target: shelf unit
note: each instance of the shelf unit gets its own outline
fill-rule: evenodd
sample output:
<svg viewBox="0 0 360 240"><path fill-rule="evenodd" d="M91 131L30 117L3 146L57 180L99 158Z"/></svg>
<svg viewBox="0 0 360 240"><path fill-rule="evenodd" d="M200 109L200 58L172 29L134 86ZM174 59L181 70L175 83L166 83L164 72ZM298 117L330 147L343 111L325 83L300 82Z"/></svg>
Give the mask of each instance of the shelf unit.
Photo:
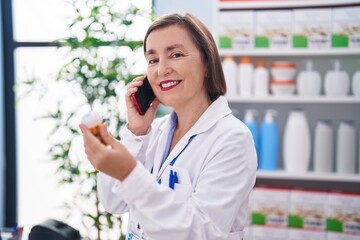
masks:
<svg viewBox="0 0 360 240"><path fill-rule="evenodd" d="M304 96L293 95L285 96L280 96L268 95L270 96L258 97L251 96L247 97L240 97L242 96L228 98L229 102L246 103L262 103L266 104L279 103L307 103L328 104L360 104L360 97L351 96L341 97L316 96L308 96L310 97Z"/></svg>
<svg viewBox="0 0 360 240"><path fill-rule="evenodd" d="M258 171L257 173L257 177L260 178L269 178L283 180L290 180L288 179L295 180L317 181L331 182L333 181L344 182L353 182L359 184L360 184L360 179L360 174L348 174L326 173L316 173L312 172L300 173L291 173L280 170L276 171Z"/></svg>
<svg viewBox="0 0 360 240"><path fill-rule="evenodd" d="M278 96L270 95L261 97L255 96L251 96L247 97L243 96L228 98L230 105L236 116L242 119L244 110L248 108L253 108L258 109L262 114L266 109L275 108L279 113L278 120L280 137L282 135L288 112L292 108L302 107L308 115L312 133L318 119L331 119L334 123L333 128L335 135L338 122L343 119L349 119L354 120L360 136L360 97L356 97L352 95L344 97L330 97L323 94L319 96L301 96L297 95L283 96ZM350 80L355 70L360 69L360 49L344 48L316 49L297 48L279 49L264 48L244 49L219 49L219 53L221 57L231 55L237 58L243 56L247 56L255 58L263 58L268 62L282 60L295 62L298 67L304 59L313 59L314 63L323 77L330 68L330 60L334 58L342 59L344 68L349 72ZM360 193L360 173L340 175L336 173L322 174L312 172L311 167L309 172L302 174L288 173L282 170L272 172L258 171L256 185L261 186L279 187L329 191L340 191L356 193ZM216 15L221 11L235 10L234 11L272 9L276 10L285 9L327 7L339 7L360 6L360 0L332 0L334 1L320 0L263 1L221 0L215 1L216 10L214 19L217 19ZM216 40L218 30L216 25L214 31ZM279 153L282 162L282 150L280 146ZM257 117L258 123L262 120L260 115ZM282 138L279 143L282 144Z"/></svg>
<svg viewBox="0 0 360 240"><path fill-rule="evenodd" d="M253 1L225 0L217 1L219 9L251 9L274 8L285 8L308 7L325 7L343 5L355 5L359 4L359 0L331 0L333 1L325 0L308 0L298 1L294 0L286 1L277 0L271 1Z"/></svg>
<svg viewBox="0 0 360 240"><path fill-rule="evenodd" d="M241 56L251 56L255 57L278 56L310 56L308 57L315 56L360 56L360 49L350 49L340 48L338 49L283 49L279 50L273 49L247 49L243 50L237 49L219 49L220 56L232 55Z"/></svg>

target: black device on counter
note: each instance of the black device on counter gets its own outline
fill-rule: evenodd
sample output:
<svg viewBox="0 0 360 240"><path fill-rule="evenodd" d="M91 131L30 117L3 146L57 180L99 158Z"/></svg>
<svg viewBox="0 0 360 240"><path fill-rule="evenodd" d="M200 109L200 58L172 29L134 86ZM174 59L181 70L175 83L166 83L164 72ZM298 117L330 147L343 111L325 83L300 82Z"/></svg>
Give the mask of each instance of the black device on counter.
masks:
<svg viewBox="0 0 360 240"><path fill-rule="evenodd" d="M134 103L139 114L144 115L145 113L148 109L155 98L155 95L151 87L147 77L146 76L144 80L142 86L138 87L138 91L131 95L132 100Z"/></svg>
<svg viewBox="0 0 360 240"><path fill-rule="evenodd" d="M81 238L79 231L73 228L67 224L57 220L53 219L49 219L37 225L36 225L32 228L28 239L31 240L80 240Z"/></svg>

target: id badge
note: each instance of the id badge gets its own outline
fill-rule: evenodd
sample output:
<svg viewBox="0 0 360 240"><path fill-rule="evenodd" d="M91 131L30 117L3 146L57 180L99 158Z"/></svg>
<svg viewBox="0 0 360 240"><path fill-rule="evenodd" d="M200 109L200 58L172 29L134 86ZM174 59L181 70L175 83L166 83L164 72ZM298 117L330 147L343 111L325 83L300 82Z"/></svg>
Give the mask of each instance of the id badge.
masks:
<svg viewBox="0 0 360 240"><path fill-rule="evenodd" d="M133 233L131 232L129 232L127 236L127 240L141 240L141 238Z"/></svg>
<svg viewBox="0 0 360 240"><path fill-rule="evenodd" d="M138 225L137 221L130 220L129 228L127 238L125 239L130 240L146 240L148 239L145 235L139 224Z"/></svg>

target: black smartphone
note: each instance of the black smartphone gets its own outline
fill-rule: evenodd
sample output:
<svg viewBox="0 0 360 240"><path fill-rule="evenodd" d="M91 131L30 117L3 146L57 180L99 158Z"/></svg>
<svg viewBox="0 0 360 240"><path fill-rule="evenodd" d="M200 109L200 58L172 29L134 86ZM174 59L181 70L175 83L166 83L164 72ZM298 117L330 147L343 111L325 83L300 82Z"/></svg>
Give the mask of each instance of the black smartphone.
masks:
<svg viewBox="0 0 360 240"><path fill-rule="evenodd" d="M144 115L145 113L148 109L155 98L155 95L151 87L147 77L146 76L143 82L143 85L139 87L138 88L137 92L131 95L132 100L134 103L139 114Z"/></svg>

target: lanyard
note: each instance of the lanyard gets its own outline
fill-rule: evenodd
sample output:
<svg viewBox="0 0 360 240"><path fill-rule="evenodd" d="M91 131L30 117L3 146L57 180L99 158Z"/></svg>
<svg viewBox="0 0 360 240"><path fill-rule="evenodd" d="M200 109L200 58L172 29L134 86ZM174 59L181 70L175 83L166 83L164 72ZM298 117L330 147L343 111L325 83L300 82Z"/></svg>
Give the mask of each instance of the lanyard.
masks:
<svg viewBox="0 0 360 240"><path fill-rule="evenodd" d="M178 178L177 177L177 172L175 171L170 171L169 188L170 186L173 190L174 188L174 184L177 183ZM171 161L169 165L172 166L174 165L178 158L184 151L190 143L195 137L197 135L192 135L189 140L187 144L185 146L175 158ZM167 144L163 158L162 163L160 167L160 170L166 158L167 154L165 154L169 152L169 148L170 146L171 145ZM169 136L168 138L168 142L172 139L171 133L171 131L169 135L171 138ZM159 178L158 181L159 184L161 184L161 178ZM153 173L153 166L151 169L151 173Z"/></svg>

